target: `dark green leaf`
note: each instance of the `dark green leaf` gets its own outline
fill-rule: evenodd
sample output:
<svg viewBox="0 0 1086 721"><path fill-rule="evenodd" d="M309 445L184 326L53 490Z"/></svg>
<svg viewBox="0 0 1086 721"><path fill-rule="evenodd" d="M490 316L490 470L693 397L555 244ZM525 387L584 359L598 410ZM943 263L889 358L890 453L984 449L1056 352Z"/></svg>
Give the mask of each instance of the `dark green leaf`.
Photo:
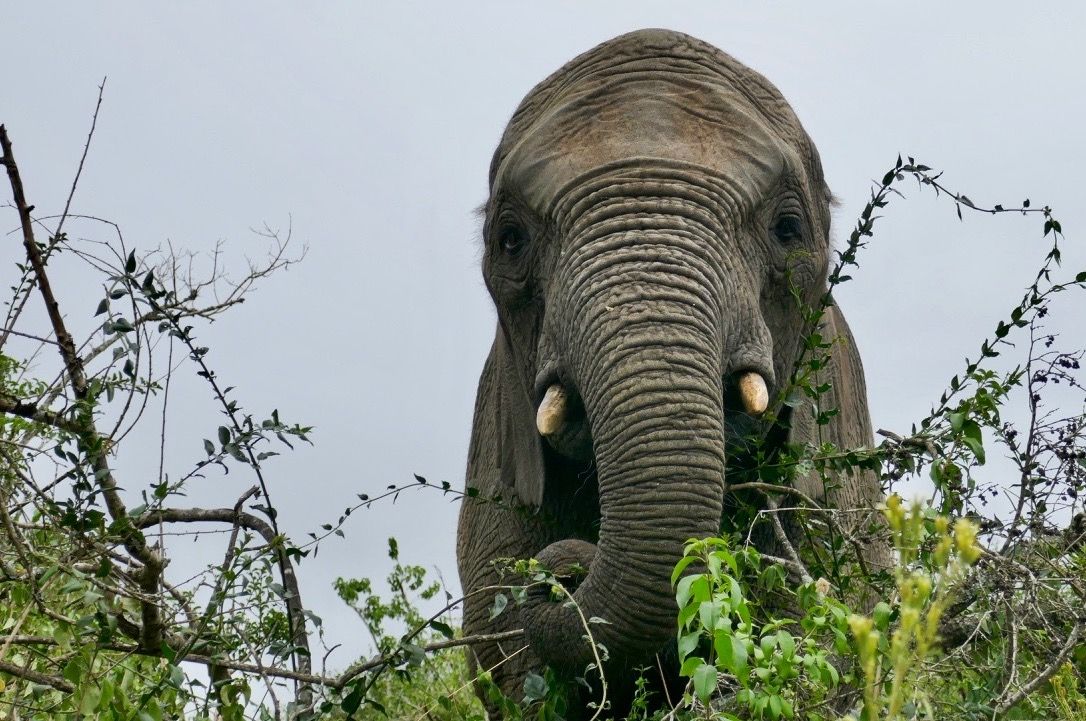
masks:
<svg viewBox="0 0 1086 721"><path fill-rule="evenodd" d="M447 624L438 620L432 620L429 625L447 638L451 639L454 635L453 629Z"/></svg>
<svg viewBox="0 0 1086 721"><path fill-rule="evenodd" d="M544 699L549 691L548 685L545 679L538 674L529 672L525 679L523 688L525 701L532 702Z"/></svg>
<svg viewBox="0 0 1086 721"><path fill-rule="evenodd" d="M495 595L493 603L490 610L489 617L491 620L497 617L504 611L508 604L508 598L502 592Z"/></svg>
<svg viewBox="0 0 1086 721"><path fill-rule="evenodd" d="M695 693L703 703L707 702L715 689L717 684L717 671L716 667L708 664L703 664L696 669L693 676L693 681Z"/></svg>

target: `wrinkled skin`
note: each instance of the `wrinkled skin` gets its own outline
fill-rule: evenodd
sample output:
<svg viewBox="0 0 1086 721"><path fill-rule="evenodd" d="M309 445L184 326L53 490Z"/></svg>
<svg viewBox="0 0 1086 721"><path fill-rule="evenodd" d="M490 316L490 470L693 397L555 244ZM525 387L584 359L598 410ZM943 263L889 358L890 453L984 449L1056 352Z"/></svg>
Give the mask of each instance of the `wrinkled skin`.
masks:
<svg viewBox="0 0 1086 721"><path fill-rule="evenodd" d="M483 274L499 315L495 339L479 384L466 484L480 493L462 504L458 537L459 571L465 594L498 582L493 559L534 557L555 571L576 563L588 570L573 592L584 617L600 616L611 623L592 625L595 638L609 649L611 694L620 707L634 667L647 663L674 638L676 609L669 577L686 539L717 534L721 524L731 437L756 423L736 400L735 380L740 372L755 371L766 381L771 398L783 387L800 353L804 326L790 281L810 307L824 294L830 252L828 191L816 150L786 101L771 83L714 47L679 33L651 29L618 37L574 59L527 94L509 124L492 161L484 234ZM525 674L546 664L581 676L592 657L577 610L540 594L488 621L494 592L469 594L463 623L466 635L525 628L526 637L472 648L473 667L488 669L506 694L519 699ZM820 437L848 448L871 444L871 431L861 365L842 315L832 306L824 319L823 336L840 339L826 376L834 385L821 402L841 409ZM881 498L876 478L849 475L829 494L816 479L796 479L802 490L835 506L873 508ZM536 412L548 387L558 384L571 398L560 431L543 439L536 427ZM816 438L810 415L798 410L791 419L791 442ZM499 495L505 504L479 500Z"/></svg>

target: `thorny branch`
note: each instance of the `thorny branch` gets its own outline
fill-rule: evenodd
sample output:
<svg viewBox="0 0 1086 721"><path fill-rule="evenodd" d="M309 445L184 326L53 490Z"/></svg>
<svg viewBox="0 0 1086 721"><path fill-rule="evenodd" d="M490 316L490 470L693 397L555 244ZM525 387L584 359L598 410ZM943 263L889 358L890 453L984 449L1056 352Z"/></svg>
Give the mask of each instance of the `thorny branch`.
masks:
<svg viewBox="0 0 1086 721"><path fill-rule="evenodd" d="M97 431L88 396L88 387L82 358L77 354L74 341L66 326L46 272L42 251L33 234L32 207L28 204L10 140L5 127L0 124L0 146L22 228L24 248L32 268L56 338L72 390L79 408L76 415L74 431L94 470L94 474L112 519L117 523L122 540L128 551L144 565L139 577L141 589L150 597L157 595L163 560L157 552L149 547L143 534L131 527L126 508L106 456L106 449ZM148 649L160 647L163 631L159 606L153 602L143 602L141 606L143 626L143 645Z"/></svg>
<svg viewBox="0 0 1086 721"><path fill-rule="evenodd" d="M104 538L117 538L132 560L115 554L108 545L79 530L69 533L76 557L67 560L69 571L114 599L131 599L137 603L139 622L129 619L122 607L112 612L110 624L137 644L118 644L100 637L99 648L144 656L203 662L213 669L227 668L296 680L325 681L309 674L308 640L301 595L290 554L296 551L276 528L274 508L268 503L268 522L241 509L256 487L242 496L233 509L182 509L158 507L134 514L128 509L109 459L119 441L120 419L110 433L98 430L97 400L109 380L102 372L88 377L88 363L123 341L121 357L133 352L138 363L142 341L151 339L145 328L163 322L185 341L188 330L179 325L184 318L213 318L242 301L258 279L298 261L285 256L287 244L265 225L264 236L275 241L273 252L263 264L250 263L249 272L240 282L227 281L220 264L221 247L214 252L212 272L206 280L195 277L189 255L187 274L182 276L179 256L171 250L157 261L160 276L174 288L172 293L157 292L147 281L136 283L134 253L113 253L125 271L111 270L111 262L95 260L78 249L74 254L125 283L134 312L139 295L151 308L129 321L112 314L106 324L107 339L98 346L78 345L68 328L46 266L49 253L65 239L60 230L69 217L89 218L70 213L79 172L49 244L36 241L34 207L29 203L6 127L0 125L0 150L20 222L27 267L2 337L24 337L55 345L62 361L62 372L54 382L24 394L0 393L0 415L21 418L46 430L41 438L75 439L80 456L56 450L73 465L48 486L85 477L94 484L87 499L102 498L111 522ZM279 673L260 662L246 665L207 651L215 649L215 638L207 636L209 622L221 605L229 567L238 553L238 532L241 527L259 534L280 568L291 631L291 650L286 655L299 670ZM188 598L162 576L167 562L161 551L149 543L142 529L169 523L229 524L232 530L223 563L219 568L204 613L195 618L189 610ZM20 559L17 568L0 562L3 578L29 582L38 612L69 626L75 621L54 612L43 602L45 549L26 546L20 533L34 531L35 526L14 523L8 512L10 494L4 491L4 532ZM36 287L45 306L53 340L13 329L30 293ZM20 678L71 693L76 687L67 680L5 662L0 669ZM241 435L243 423L194 345L188 347ZM50 518L62 508L13 463L7 470L24 482ZM28 424L19 443L4 437L0 451L6 455L21 448L36 456L39 452L29 443L42 432ZM171 603L185 611L189 627L179 633L165 615ZM130 379L128 397L119 415L123 418L137 389L135 374L125 367ZM243 449L263 488L258 459L248 444ZM305 686L297 694L301 707L311 706L311 691ZM79 560L82 555L114 560L113 567ZM217 295L215 302L199 305L194 301L209 289ZM55 411L54 401L69 392L70 405ZM122 250L125 246L119 225L101 220L114 229ZM97 118L98 107L79 168L81 172ZM7 643L26 644L32 637L7 636ZM141 412L152 386L150 380L137 410ZM219 280L226 281L227 293L218 296ZM124 336L133 330L137 335L135 342Z"/></svg>

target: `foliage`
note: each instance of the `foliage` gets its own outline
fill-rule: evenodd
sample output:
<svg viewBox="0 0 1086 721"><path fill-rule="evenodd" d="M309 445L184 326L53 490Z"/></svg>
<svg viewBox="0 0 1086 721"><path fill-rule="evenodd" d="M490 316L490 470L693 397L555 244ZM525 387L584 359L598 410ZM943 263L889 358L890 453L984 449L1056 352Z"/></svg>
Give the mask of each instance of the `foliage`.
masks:
<svg viewBox="0 0 1086 721"><path fill-rule="evenodd" d="M880 602L872 617L851 614L848 623L855 641L856 660L863 677L863 698L862 721L895 720L903 717L903 710L907 699L912 707L908 717L916 717L918 706L925 706L930 717L930 705L915 678L939 640L939 625L956 592L967 579L969 568L983 554L976 540L978 527L969 519L957 519L952 530L946 516L935 516L934 521L918 501L906 512L900 497L894 495L887 500L886 513L899 562L895 568L897 609ZM897 618L891 633L887 627L892 613Z"/></svg>
<svg viewBox="0 0 1086 721"><path fill-rule="evenodd" d="M807 583L794 590L786 585L786 571L781 565L762 566L760 555L752 546L733 551L731 540L712 538L688 543L673 575L679 612L678 654L682 664L680 674L690 678L695 698L704 705L724 688L729 692L724 704L716 708L721 719L766 719L795 718L797 706L818 706L838 685L840 676L830 654L846 651L847 608L820 590L827 584ZM798 620L775 617L772 607L762 600L783 593L799 611ZM704 573L682 575L696 561ZM813 710L804 716L815 720L824 716Z"/></svg>
<svg viewBox="0 0 1086 721"><path fill-rule="evenodd" d="M914 712L925 694L914 679L938 641L939 622L981 551L976 542L977 527L970 520L958 519L951 533L946 516L932 516L917 502L906 512L899 496L889 497L885 512L898 553L896 607L880 601L870 617L850 612L846 605L826 595L830 585L824 579L803 585L793 592L784 583L787 571L780 565L762 568L758 552L748 547L734 553L724 537L688 543L672 577L679 611L678 652L695 697L703 706L716 696L713 719L775 719L800 717L813 720L836 717L826 700L832 700L842 681L841 664L845 685L863 687L862 721L899 720L907 698ZM778 618L760 601L776 590L793 595L796 618ZM704 572L684 575L695 561Z"/></svg>
<svg viewBox="0 0 1086 721"><path fill-rule="evenodd" d="M428 582L425 567L400 563L398 543L390 537L388 555L395 565L385 581L392 594L391 599L382 599L374 590L374 585L369 578L352 579L338 578L335 583L337 595L359 615L370 634L376 651L387 656L394 656L403 643L402 636L395 635L390 626L406 629L423 628L423 632L413 639L411 653L367 689L361 709L353 715L355 719L404 718L423 718L435 721L470 721L484 718L482 707L467 680L466 656L459 653L448 653L427 657L421 650L422 645L454 637L453 619L447 615L426 620L418 609L418 604L433 600L442 590L439 582ZM445 591L446 602L452 597Z"/></svg>

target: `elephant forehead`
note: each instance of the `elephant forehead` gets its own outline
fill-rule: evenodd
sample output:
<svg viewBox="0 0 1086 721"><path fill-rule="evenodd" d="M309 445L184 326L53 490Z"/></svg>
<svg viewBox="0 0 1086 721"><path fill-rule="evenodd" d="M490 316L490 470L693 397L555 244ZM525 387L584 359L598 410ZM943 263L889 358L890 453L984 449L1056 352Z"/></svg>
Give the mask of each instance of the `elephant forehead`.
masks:
<svg viewBox="0 0 1086 721"><path fill-rule="evenodd" d="M772 189L786 167L798 172L803 167L795 149L771 129L742 93L685 77L624 76L618 75L565 90L561 102L553 103L515 138L498 169L495 189L508 183L527 201L538 209L548 209L564 192L576 186L579 179L596 175L605 167L639 168L650 172L654 162L685 166L726 184L732 196L749 207Z"/></svg>

